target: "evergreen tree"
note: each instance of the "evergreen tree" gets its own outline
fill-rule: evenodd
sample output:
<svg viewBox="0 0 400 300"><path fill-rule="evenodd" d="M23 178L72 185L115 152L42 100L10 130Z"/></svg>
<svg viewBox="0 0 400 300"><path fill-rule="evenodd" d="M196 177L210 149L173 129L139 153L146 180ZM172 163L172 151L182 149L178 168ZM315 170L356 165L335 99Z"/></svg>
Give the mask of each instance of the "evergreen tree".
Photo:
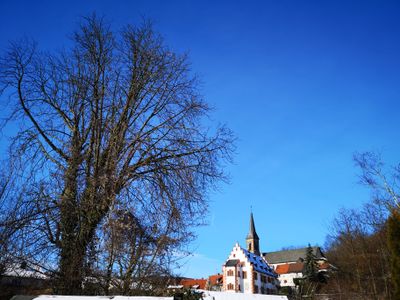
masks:
<svg viewBox="0 0 400 300"><path fill-rule="evenodd" d="M297 286L296 299L313 299L317 288L320 282L319 277L318 266L316 261L316 257L313 252L313 249L309 243L306 252L306 256L304 262L303 274L303 278L296 280L295 283Z"/></svg>
<svg viewBox="0 0 400 300"><path fill-rule="evenodd" d="M394 299L400 299L400 213L393 210L388 220L388 244L390 253L391 263L391 277L394 288Z"/></svg>
<svg viewBox="0 0 400 300"><path fill-rule="evenodd" d="M310 244L309 244L307 248L306 256L304 264L304 276L306 280L310 282L314 282L318 280L318 267L316 261L316 257L313 252L313 249Z"/></svg>

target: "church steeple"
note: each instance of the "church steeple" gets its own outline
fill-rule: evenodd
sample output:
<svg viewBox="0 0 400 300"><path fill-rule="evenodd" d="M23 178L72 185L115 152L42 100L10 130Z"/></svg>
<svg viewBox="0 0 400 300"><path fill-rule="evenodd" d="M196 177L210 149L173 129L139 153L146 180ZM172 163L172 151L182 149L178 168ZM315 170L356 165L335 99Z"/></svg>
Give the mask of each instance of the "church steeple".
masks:
<svg viewBox="0 0 400 300"><path fill-rule="evenodd" d="M260 255L259 244L259 238L256 232L255 226L254 223L253 213L251 211L250 220L250 227L249 232L246 238L246 240L247 250L257 255Z"/></svg>

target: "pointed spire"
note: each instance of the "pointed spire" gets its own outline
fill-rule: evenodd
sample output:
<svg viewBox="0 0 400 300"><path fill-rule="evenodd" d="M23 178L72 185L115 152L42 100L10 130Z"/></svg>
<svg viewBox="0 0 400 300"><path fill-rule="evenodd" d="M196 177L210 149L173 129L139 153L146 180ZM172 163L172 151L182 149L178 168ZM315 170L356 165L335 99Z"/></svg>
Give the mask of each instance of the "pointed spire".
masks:
<svg viewBox="0 0 400 300"><path fill-rule="evenodd" d="M255 239L259 240L259 238L256 232L255 226L254 223L253 214L251 211L250 220L250 227L249 232L247 236L247 239Z"/></svg>

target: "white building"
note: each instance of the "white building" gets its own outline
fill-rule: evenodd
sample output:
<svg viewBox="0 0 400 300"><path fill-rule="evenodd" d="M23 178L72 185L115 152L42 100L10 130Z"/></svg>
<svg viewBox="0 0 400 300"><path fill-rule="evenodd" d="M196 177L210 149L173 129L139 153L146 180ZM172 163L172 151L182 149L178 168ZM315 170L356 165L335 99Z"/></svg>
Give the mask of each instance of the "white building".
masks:
<svg viewBox="0 0 400 300"><path fill-rule="evenodd" d="M236 243L223 267L223 290L227 292L231 292L257 294L277 294L279 282L277 279L278 275L274 271L272 267L268 265L267 261L260 255L259 244L259 239L255 229L253 216L251 213L250 222L250 230L246 239L247 249L242 248L238 243Z"/></svg>
<svg viewBox="0 0 400 300"><path fill-rule="evenodd" d="M281 287L287 286L291 287L295 287L294 278L303 278L304 261L306 257L307 251L307 247L295 249L283 250L274 252L264 253L262 255L264 259L268 261L271 267L273 267L275 271L279 276L278 278L280 282ZM313 254L320 272L327 272L332 266L328 262L320 247L312 247Z"/></svg>
<svg viewBox="0 0 400 300"><path fill-rule="evenodd" d="M280 282L280 286L283 287L295 287L295 283L294 279L303 277L303 273L304 265L303 263L287 263L289 264L280 265L276 266L275 269L276 273L278 273L278 279Z"/></svg>

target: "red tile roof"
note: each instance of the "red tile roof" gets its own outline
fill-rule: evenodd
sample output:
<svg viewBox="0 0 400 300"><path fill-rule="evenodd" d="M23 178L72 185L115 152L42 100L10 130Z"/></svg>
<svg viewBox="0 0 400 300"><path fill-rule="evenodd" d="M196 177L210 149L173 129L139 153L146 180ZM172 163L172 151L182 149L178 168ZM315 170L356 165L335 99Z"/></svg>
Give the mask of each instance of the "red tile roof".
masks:
<svg viewBox="0 0 400 300"><path fill-rule="evenodd" d="M186 288L192 288L201 289L205 289L205 287L207 280L205 279L183 279L180 281L180 285L182 285Z"/></svg>
<svg viewBox="0 0 400 300"><path fill-rule="evenodd" d="M298 273L302 272L304 267L304 263L291 263L293 264L289 264L288 274L289 273Z"/></svg>
<svg viewBox="0 0 400 300"><path fill-rule="evenodd" d="M278 265L275 270L276 273L280 274L284 274L288 273L289 265L290 264L281 264L283 265Z"/></svg>
<svg viewBox="0 0 400 300"><path fill-rule="evenodd" d="M296 273L301 273L303 269L304 265L303 263L292 263L290 264L285 264L279 265L277 266L275 271L279 274Z"/></svg>
<svg viewBox="0 0 400 300"><path fill-rule="evenodd" d="M215 274L217 275L213 275L209 276L209 279L210 285L215 285L222 284L223 279L223 275L219 274Z"/></svg>

